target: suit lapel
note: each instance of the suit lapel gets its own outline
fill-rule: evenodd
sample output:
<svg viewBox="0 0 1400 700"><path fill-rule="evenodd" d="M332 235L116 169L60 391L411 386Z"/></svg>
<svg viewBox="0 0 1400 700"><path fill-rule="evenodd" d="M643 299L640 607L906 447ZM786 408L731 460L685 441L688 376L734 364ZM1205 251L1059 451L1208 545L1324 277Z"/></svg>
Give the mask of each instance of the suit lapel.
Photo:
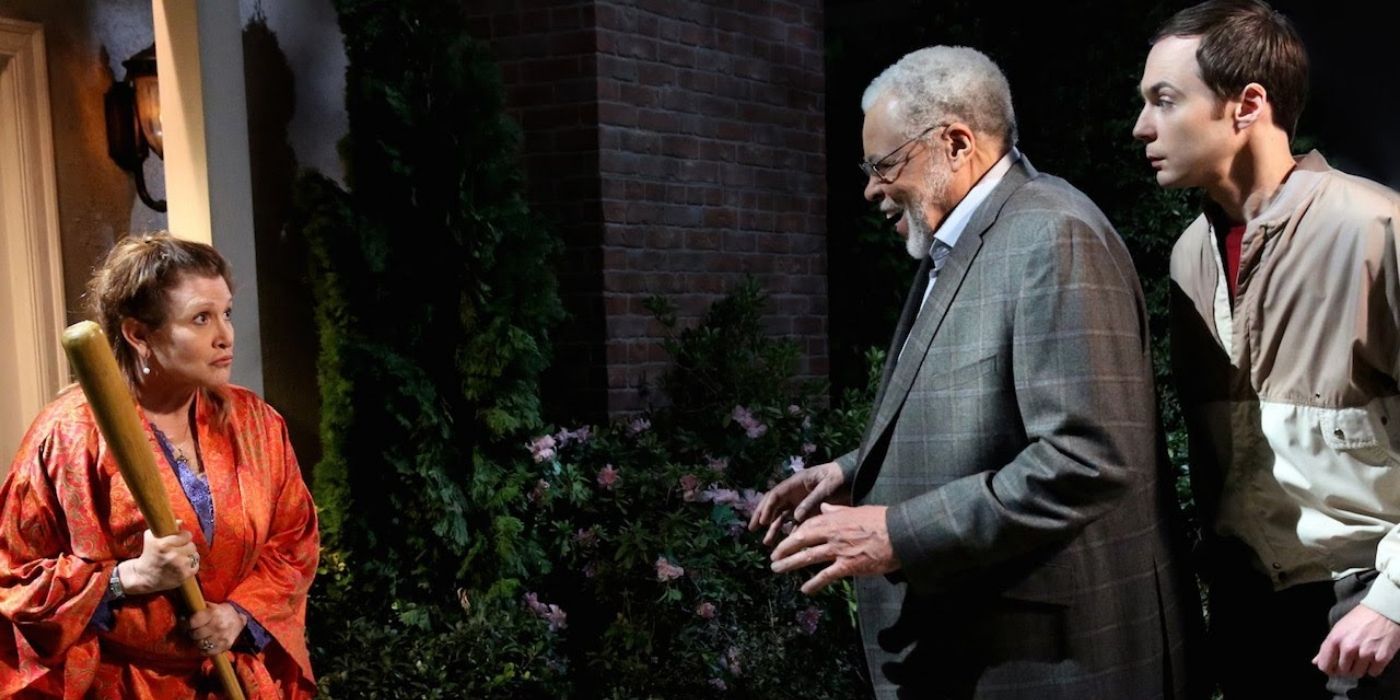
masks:
<svg viewBox="0 0 1400 700"><path fill-rule="evenodd" d="M983 235L992 227L1005 203L1015 191L1038 174L1024 156L1006 174L1003 179L974 213L939 273L936 283L921 312L919 302L924 286L916 284L918 295L912 294L907 302L890 356L899 358L887 362L873 418L862 444L857 470L858 475L871 449L898 414L926 357L927 352L983 243ZM926 285L929 262L927 258L920 268ZM907 327L905 316L916 319L906 335L901 332Z"/></svg>
<svg viewBox="0 0 1400 700"><path fill-rule="evenodd" d="M879 406L894 374L901 349L909 336L918 314L929 280L929 273L932 267L931 257L926 256L921 261L913 278L913 282L897 324L886 358L879 387L874 405Z"/></svg>

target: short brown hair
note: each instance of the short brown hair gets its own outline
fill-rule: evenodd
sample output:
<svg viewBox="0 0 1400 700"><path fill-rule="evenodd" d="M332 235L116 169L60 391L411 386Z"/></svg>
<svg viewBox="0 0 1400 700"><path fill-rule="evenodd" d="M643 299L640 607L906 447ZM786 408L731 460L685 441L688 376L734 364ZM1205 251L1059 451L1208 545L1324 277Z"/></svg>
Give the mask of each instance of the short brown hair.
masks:
<svg viewBox="0 0 1400 700"><path fill-rule="evenodd" d="M1159 28L1152 40L1153 45L1167 36L1202 37L1196 56L1204 82L1221 99L1233 99L1251 82L1262 84L1267 92L1275 124L1293 136L1307 97L1309 65L1306 49L1294 26L1288 19L1261 0L1210 0L1178 12Z"/></svg>
<svg viewBox="0 0 1400 700"><path fill-rule="evenodd" d="M232 290L233 285L228 264L214 248L205 244L176 238L166 232L141 236L129 236L119 241L110 251L89 282L87 300L92 315L107 336L119 365L129 384L134 388L140 383L140 359L122 335L121 324L124 318L136 319L154 330L166 322L168 313L168 293L187 275L202 277L222 277Z"/></svg>

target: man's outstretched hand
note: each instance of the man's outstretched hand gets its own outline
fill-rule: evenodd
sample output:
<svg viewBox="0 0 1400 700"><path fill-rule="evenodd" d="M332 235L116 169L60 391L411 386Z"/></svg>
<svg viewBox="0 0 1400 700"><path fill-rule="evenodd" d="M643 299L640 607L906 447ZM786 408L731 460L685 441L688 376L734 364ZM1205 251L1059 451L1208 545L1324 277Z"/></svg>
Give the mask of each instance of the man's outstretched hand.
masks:
<svg viewBox="0 0 1400 700"><path fill-rule="evenodd" d="M817 564L832 562L801 586L802 593L813 595L835 581L848 576L869 576L886 574L901 568L890 542L886 520L887 507L874 505L854 507L821 504L821 514L806 521L781 542L772 554L774 572L782 573Z"/></svg>
<svg viewBox="0 0 1400 700"><path fill-rule="evenodd" d="M844 475L839 465L833 461L797 472L780 483L766 493L753 513L748 526L751 532L765 526L768 528L763 540L765 545L772 546L787 516L791 514L793 521L802 522L815 512L822 502L849 503Z"/></svg>

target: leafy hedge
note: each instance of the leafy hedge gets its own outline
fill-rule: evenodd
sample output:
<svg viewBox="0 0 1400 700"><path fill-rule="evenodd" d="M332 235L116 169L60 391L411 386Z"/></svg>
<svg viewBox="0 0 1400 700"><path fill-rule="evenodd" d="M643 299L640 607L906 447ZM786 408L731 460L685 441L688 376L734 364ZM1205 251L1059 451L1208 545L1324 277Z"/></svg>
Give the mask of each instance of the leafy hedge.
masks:
<svg viewBox="0 0 1400 700"><path fill-rule="evenodd" d="M757 493L788 471L858 441L870 396L854 390L845 404L830 410L823 387L794 385L795 348L764 336L759 321L765 299L752 283L716 305L703 325L680 331L663 301L652 304L675 334L668 346L678 364L665 383L677 406L626 423L557 433L540 424L539 375L549 359L548 329L561 317L550 260L559 247L523 203L516 130L503 115L500 79L481 46L467 35L459 8L445 3L337 1L348 53L347 98L351 133L344 145L349 188L312 173L300 179L293 230L309 243L319 337L324 453L312 476L324 533L323 562L309 611L310 639L323 693L326 697L672 697L732 691L763 696L859 696L865 689L848 588L810 599L797 592L801 577L772 575L762 545L741 524Z"/></svg>
<svg viewBox="0 0 1400 700"><path fill-rule="evenodd" d="M314 467L313 484L324 533L323 568L312 595L309 632L328 696L461 697L460 689L512 697L556 697L563 669L550 638L518 603L523 581L547 567L542 549L527 535L512 506L530 480L530 460L516 449L518 435L539 427L538 376L549 360L548 329L562 316L549 261L558 245L524 203L516 127L503 115L502 89L496 67L480 44L467 35L458 6L421 0L393 3L341 0L336 3L349 57L346 92L351 134L343 145L349 189L311 173L298 183L299 214L291 227L309 242L319 338L324 458Z"/></svg>
<svg viewBox="0 0 1400 700"><path fill-rule="evenodd" d="M522 516L556 566L537 583L537 601L559 608L536 611L546 621L565 622L573 691L580 697L699 697L727 691L750 697L861 697L869 691L856 633L849 583L809 599L797 589L811 573L774 576L759 536L744 527L762 492L791 472L827 460L856 443L867 417L881 356L873 353L870 378L863 390L850 392L836 408L828 408L823 387L793 384L795 347L764 336L759 320L766 299L751 282L713 306L700 326L675 333L667 346L675 363L663 382L678 399L673 406L597 429L588 426L537 436L529 445L539 475Z"/></svg>

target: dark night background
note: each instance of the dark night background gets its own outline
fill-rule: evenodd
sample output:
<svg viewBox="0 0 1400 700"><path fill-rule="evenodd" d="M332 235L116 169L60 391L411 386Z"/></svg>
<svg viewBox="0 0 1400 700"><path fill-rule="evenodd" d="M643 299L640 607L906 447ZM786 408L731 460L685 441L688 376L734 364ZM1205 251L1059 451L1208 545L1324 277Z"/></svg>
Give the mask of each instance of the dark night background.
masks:
<svg viewBox="0 0 1400 700"><path fill-rule="evenodd" d="M864 372L863 352L870 346L885 347L914 267L891 230L871 215L872 207L861 199L859 98L869 80L908 51L935 44L968 45L987 53L1004 69L1010 82L1021 134L1020 148L1039 170L1064 177L1091 196L1104 209L1132 249L1154 312L1160 312L1171 242L1194 213L1196 195L1159 191L1129 131L1141 105L1136 89L1151 34L1164 19L1190 2L1075 0L1052 3L945 1L895 3L866 0L833 0L826 5L828 187L832 378L838 388L858 383ZM1310 96L1299 128L1299 145L1319 148L1334 167L1400 188L1400 89L1394 45L1395 9L1361 9L1362 3L1283 0L1270 4L1293 20L1309 50L1312 70ZM1162 357L1163 326L1155 327Z"/></svg>

